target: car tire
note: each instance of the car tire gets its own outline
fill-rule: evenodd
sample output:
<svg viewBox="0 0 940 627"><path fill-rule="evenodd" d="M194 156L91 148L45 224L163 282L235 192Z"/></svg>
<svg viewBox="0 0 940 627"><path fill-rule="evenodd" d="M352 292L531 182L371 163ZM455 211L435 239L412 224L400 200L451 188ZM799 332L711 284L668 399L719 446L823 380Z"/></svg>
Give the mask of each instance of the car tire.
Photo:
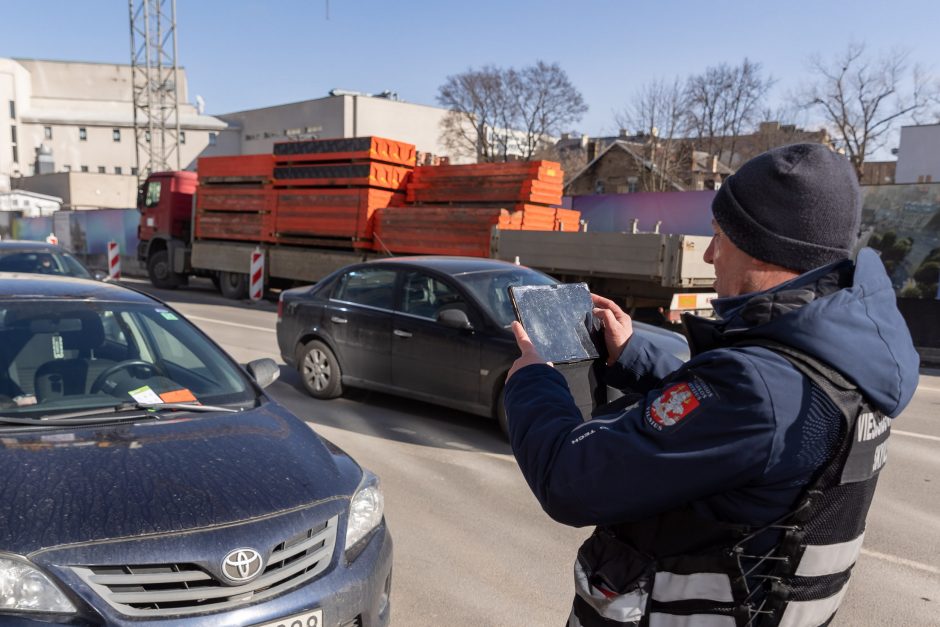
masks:
<svg viewBox="0 0 940 627"><path fill-rule="evenodd" d="M243 300L248 297L248 275L240 273L222 271L220 274L220 283L219 288L223 296L230 299L237 300Z"/></svg>
<svg viewBox="0 0 940 627"><path fill-rule="evenodd" d="M505 388L503 387L499 392L497 397L495 414L500 428L507 439L509 438L508 423L505 407Z"/></svg>
<svg viewBox="0 0 940 627"><path fill-rule="evenodd" d="M175 289L181 285L184 281L184 277L181 275L172 271L172 267L170 263L169 255L167 250L161 250L149 256L147 264L147 268L148 276L153 286L162 289Z"/></svg>
<svg viewBox="0 0 940 627"><path fill-rule="evenodd" d="M341 369L334 353L326 344L318 340L313 340L304 346L298 363L298 367L304 387L311 396L320 399L331 399L342 395Z"/></svg>

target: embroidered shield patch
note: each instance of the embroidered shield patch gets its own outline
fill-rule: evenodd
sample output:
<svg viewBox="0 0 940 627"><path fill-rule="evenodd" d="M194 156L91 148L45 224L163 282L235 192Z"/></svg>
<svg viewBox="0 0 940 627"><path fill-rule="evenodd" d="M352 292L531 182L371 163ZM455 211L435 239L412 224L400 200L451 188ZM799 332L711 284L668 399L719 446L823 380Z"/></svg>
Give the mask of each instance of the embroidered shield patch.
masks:
<svg viewBox="0 0 940 627"><path fill-rule="evenodd" d="M654 428L658 430L676 425L700 405L699 400L687 383L679 383L668 388L655 400L651 403L647 411L647 422Z"/></svg>

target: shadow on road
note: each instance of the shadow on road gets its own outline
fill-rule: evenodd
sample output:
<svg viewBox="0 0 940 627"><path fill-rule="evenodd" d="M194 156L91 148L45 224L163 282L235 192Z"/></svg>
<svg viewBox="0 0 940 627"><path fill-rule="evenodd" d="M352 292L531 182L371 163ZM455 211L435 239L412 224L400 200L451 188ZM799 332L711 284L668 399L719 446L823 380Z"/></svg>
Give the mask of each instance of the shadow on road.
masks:
<svg viewBox="0 0 940 627"><path fill-rule="evenodd" d="M217 305L231 307L243 307L250 310L269 311L274 312L277 308L277 299L254 302L247 300L232 300L223 296L218 292L209 279L197 278L191 278L188 285L172 290L155 288L149 281L141 279L126 279L121 281L122 285L145 293L168 303L174 302L192 304Z"/></svg>
<svg viewBox="0 0 940 627"><path fill-rule="evenodd" d="M288 366L282 364L280 379L268 389L272 396L308 422L389 440L422 446L511 455L511 449L495 420L403 397L348 387L342 398L325 401L312 398L304 389L299 372Z"/></svg>

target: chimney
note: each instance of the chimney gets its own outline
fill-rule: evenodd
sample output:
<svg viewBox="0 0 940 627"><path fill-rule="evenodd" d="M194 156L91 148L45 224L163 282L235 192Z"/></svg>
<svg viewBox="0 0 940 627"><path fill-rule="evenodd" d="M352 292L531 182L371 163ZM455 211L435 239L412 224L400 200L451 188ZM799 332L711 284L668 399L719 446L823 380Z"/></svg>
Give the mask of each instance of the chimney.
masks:
<svg viewBox="0 0 940 627"><path fill-rule="evenodd" d="M711 166L711 172L714 173L718 172L718 156L716 155L712 155Z"/></svg>
<svg viewBox="0 0 940 627"><path fill-rule="evenodd" d="M624 138L628 137L628 134L627 129L621 128L619 130L619 136L620 138Z"/></svg>
<svg viewBox="0 0 940 627"><path fill-rule="evenodd" d="M570 139L570 133L562 133L561 136L561 140L565 141Z"/></svg>

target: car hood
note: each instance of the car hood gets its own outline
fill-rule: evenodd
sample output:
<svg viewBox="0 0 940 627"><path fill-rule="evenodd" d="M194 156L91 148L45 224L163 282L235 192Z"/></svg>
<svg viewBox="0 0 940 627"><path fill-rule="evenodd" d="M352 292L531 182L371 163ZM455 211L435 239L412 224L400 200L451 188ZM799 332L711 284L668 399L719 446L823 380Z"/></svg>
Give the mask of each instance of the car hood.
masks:
<svg viewBox="0 0 940 627"><path fill-rule="evenodd" d="M338 495L351 496L361 477L361 470L351 458L313 433L307 425L270 400L258 408L240 413L171 415L164 419L31 433L2 432L0 440L0 550L25 554L59 545L176 532L238 522L313 504Z"/></svg>

